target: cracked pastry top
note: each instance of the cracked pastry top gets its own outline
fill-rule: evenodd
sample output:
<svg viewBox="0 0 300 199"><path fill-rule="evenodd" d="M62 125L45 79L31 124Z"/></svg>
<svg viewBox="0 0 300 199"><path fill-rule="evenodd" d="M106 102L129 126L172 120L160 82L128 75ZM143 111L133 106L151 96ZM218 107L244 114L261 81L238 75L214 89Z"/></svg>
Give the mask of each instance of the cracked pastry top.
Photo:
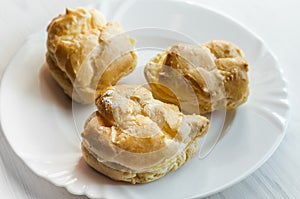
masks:
<svg viewBox="0 0 300 199"><path fill-rule="evenodd" d="M201 45L179 44L175 44L152 59L145 67L144 73L153 93L154 97L168 103L172 103L180 106L181 110L190 113L206 113L222 109L235 109L242 104L246 102L249 94L248 77L248 64L242 51L235 45L227 41L215 40Z"/></svg>
<svg viewBox="0 0 300 199"><path fill-rule="evenodd" d="M133 183L146 183L157 179L163 176L171 170L175 170L185 163L189 159L194 156L198 149L199 145L199 138L208 132L209 122L205 117L198 115L186 115L180 112L177 106L169 104L153 99L151 92L144 87L133 85L118 85L104 89L96 100L97 111L92 114L87 120L82 135L82 149L84 158L89 165L98 171L113 179Z"/></svg>
<svg viewBox="0 0 300 199"><path fill-rule="evenodd" d="M94 91L103 89L109 86L114 85L120 78L129 73L135 68L137 56L134 52L134 40L126 35L122 27L116 22L107 22L101 13L94 9L76 8L78 9L66 9L66 13L58 16L52 20L47 29L48 36L47 41L47 45L46 62L49 70L52 76L68 96L78 102L86 104L93 103L96 96Z"/></svg>

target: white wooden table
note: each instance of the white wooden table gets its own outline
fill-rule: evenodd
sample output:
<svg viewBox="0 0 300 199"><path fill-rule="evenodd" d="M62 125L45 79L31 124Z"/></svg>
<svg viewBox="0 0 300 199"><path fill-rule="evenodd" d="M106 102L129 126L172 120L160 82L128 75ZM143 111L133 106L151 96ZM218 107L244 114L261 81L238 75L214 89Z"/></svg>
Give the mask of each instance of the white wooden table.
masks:
<svg viewBox="0 0 300 199"><path fill-rule="evenodd" d="M296 0L275 1L271 0L250 1L228 0L227 1L219 0L210 1L204 0L199 0L200 3L231 16L241 22L262 37L277 56L284 69L285 75L288 80L290 104L291 104L290 120L287 129L287 134L279 148L269 160L259 169L250 176L241 182L221 192L210 197L211 198L283 198L300 198L300 113L299 93L300 79L300 2ZM11 59L27 37L29 35L42 29L54 16L64 11L65 7L75 7L80 5L84 6L94 1L74 0L0 0L0 74L2 77L3 72ZM16 156L4 137L2 130L0 130L0 198L9 199L58 198L87 198L84 196L75 196L70 194L63 188L57 187L35 175L32 171L28 169L22 161Z"/></svg>

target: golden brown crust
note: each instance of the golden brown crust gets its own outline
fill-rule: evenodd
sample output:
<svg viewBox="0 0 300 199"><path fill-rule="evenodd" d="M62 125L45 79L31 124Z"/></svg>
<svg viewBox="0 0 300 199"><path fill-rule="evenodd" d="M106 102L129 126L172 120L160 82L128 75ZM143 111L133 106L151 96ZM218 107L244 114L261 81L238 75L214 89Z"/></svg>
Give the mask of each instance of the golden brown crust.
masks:
<svg viewBox="0 0 300 199"><path fill-rule="evenodd" d="M154 96L162 101L172 103L180 106L182 110L187 112L206 113L221 109L234 109L246 101L249 94L248 81L248 65L241 50L232 43L224 41L215 40L199 46L192 46L184 44L175 45L151 60L145 67L145 76L150 86ZM187 106L182 103L187 101L194 102ZM210 59L214 61L212 68ZM187 84L192 88L188 88L183 83ZM176 87L174 85L175 83L181 85ZM199 112L195 112L197 105ZM173 48L181 50L174 51ZM175 74L175 70L179 75ZM213 69L217 69L217 72Z"/></svg>
<svg viewBox="0 0 300 199"><path fill-rule="evenodd" d="M214 55L217 59L222 58L239 58L244 59L244 54L240 48L234 44L230 42L221 40L213 40L209 42L202 45L206 47L214 54Z"/></svg>
<svg viewBox="0 0 300 199"><path fill-rule="evenodd" d="M135 183L144 183L152 181L161 177L171 170L177 169L180 166L195 154L199 145L199 138L208 132L209 125L209 121L204 117L197 115L183 115L175 105L167 104L154 99L153 98L150 91L140 86L128 85L116 85L118 86L109 87L102 91L96 101L98 110L87 119L82 135L83 139L83 153L88 164L97 170L113 179Z"/></svg>
<svg viewBox="0 0 300 199"><path fill-rule="evenodd" d="M49 53L46 53L46 60L49 71L52 76L55 80L60 86L68 96L72 96L72 83L66 75L56 64L53 60L53 59Z"/></svg>
<svg viewBox="0 0 300 199"><path fill-rule="evenodd" d="M76 8L78 9L67 9L65 15L60 15L52 20L47 29L48 34L47 45L46 61L51 74L57 82L63 89L68 96L81 103L94 103L95 89L101 89L114 84L123 76L131 72L135 67L137 57L133 50L134 41L124 34L122 27L117 22L106 22L101 13L93 9ZM119 49L119 45L124 47Z"/></svg>
<svg viewBox="0 0 300 199"><path fill-rule="evenodd" d="M170 104L166 104L153 99L151 92L143 87L130 85L116 85L118 86L109 87L102 91L98 98L96 100L96 105L98 109L97 116L99 120L107 122L105 124L101 123L100 126L106 126L110 125L114 127L114 139L113 143L124 150L136 153L144 153L156 151L166 146L166 139L181 139L180 131L181 126L187 117L180 112L177 106ZM208 126L208 121L206 118L196 115L189 121L191 125L195 125L200 128L203 126ZM197 135L203 135L208 131L198 131L190 135L191 139ZM195 124L194 120L198 120Z"/></svg>
<svg viewBox="0 0 300 199"><path fill-rule="evenodd" d="M223 79L226 95L226 109L235 109L242 104L247 101L249 93L249 82L247 73L248 71L248 64L244 57L244 53L238 47L231 43L224 41L216 40L203 44L210 49L211 53L213 53L216 58L215 62L217 67L220 72L224 77L224 81Z"/></svg>
<svg viewBox="0 0 300 199"><path fill-rule="evenodd" d="M102 163L97 160L88 150L84 145L81 146L83 157L87 164L97 171L114 180L126 182L133 184L137 184L148 183L158 179L164 176L171 171L177 170L179 168L195 155L198 150L199 146L199 136L183 151L174 158L162 163L151 170L142 172L128 171L123 171L119 170L109 167Z"/></svg>

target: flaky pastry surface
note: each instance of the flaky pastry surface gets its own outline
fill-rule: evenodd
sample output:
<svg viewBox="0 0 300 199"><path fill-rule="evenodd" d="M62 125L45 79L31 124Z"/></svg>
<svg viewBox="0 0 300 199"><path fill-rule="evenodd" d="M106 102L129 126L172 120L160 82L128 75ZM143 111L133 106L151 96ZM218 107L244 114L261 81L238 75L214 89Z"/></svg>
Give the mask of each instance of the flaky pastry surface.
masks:
<svg viewBox="0 0 300 199"><path fill-rule="evenodd" d="M98 111L92 114L86 122L84 130L82 134L83 139L82 146L84 157L89 165L104 174L114 179L134 183L145 183L160 178L168 172L179 167L195 154L199 146L199 138L208 132L209 122L206 118L199 115L185 115L180 112L177 106L169 104L153 99L151 92L144 87L132 85L118 85L106 89L100 94L96 101Z"/></svg>
<svg viewBox="0 0 300 199"><path fill-rule="evenodd" d="M134 46L134 40L128 37L124 32L123 28L116 22L107 22L101 13L94 9L76 8L78 9L67 9L65 14L60 15L52 20L47 29L48 36L47 41L47 45L46 62L49 70L52 76L61 87L67 95L76 101L82 103L93 103L95 98L95 91L115 84L120 78L133 70L136 64L137 57L133 50Z"/></svg>
<svg viewBox="0 0 300 199"><path fill-rule="evenodd" d="M191 113L195 112L200 114L211 112L215 110L226 109L235 109L242 104L246 102L249 94L248 77L248 64L243 53L238 47L231 43L225 41L215 40L198 46L186 44L176 44L153 58L146 66L144 72L146 78L151 87L153 94L156 98L169 103L177 104L184 111Z"/></svg>

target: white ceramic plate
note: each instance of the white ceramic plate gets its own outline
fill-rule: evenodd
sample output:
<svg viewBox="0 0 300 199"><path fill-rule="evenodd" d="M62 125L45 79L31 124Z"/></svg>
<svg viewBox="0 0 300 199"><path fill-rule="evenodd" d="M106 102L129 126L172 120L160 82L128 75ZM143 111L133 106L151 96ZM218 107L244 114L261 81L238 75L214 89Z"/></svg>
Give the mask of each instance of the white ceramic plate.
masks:
<svg viewBox="0 0 300 199"><path fill-rule="evenodd" d="M77 106L72 113L72 103L57 86L43 67L45 50L45 34L40 34L30 37L16 55L8 67L3 78L1 88L1 124L8 141L18 156L37 174L58 186L66 187L72 194L85 194L91 198L188 198L206 196L221 190L241 180L258 168L269 158L278 146L284 136L288 113L288 106L286 86L279 64L265 44L254 34L233 20L218 13L189 1L185 2L152 0L137 1L105 1L96 6L110 19L118 20L127 31L143 27L150 27L165 28L179 31L188 35L199 43L215 39L229 40L241 47L246 54L250 69L250 88L251 92L248 102L235 112L228 112L223 135L214 149L205 159L194 158L176 172L172 172L160 180L145 185L131 185L112 181L91 169L87 166L81 157L79 132L82 127L84 119L95 108L91 106ZM148 42L155 37L158 42L167 45L177 40L166 34L149 35L146 30L142 35L150 40L141 40L137 42ZM156 53L150 51L140 53L140 66ZM131 76L136 80L142 70L138 68ZM123 82L134 82L132 78L127 77Z"/></svg>

